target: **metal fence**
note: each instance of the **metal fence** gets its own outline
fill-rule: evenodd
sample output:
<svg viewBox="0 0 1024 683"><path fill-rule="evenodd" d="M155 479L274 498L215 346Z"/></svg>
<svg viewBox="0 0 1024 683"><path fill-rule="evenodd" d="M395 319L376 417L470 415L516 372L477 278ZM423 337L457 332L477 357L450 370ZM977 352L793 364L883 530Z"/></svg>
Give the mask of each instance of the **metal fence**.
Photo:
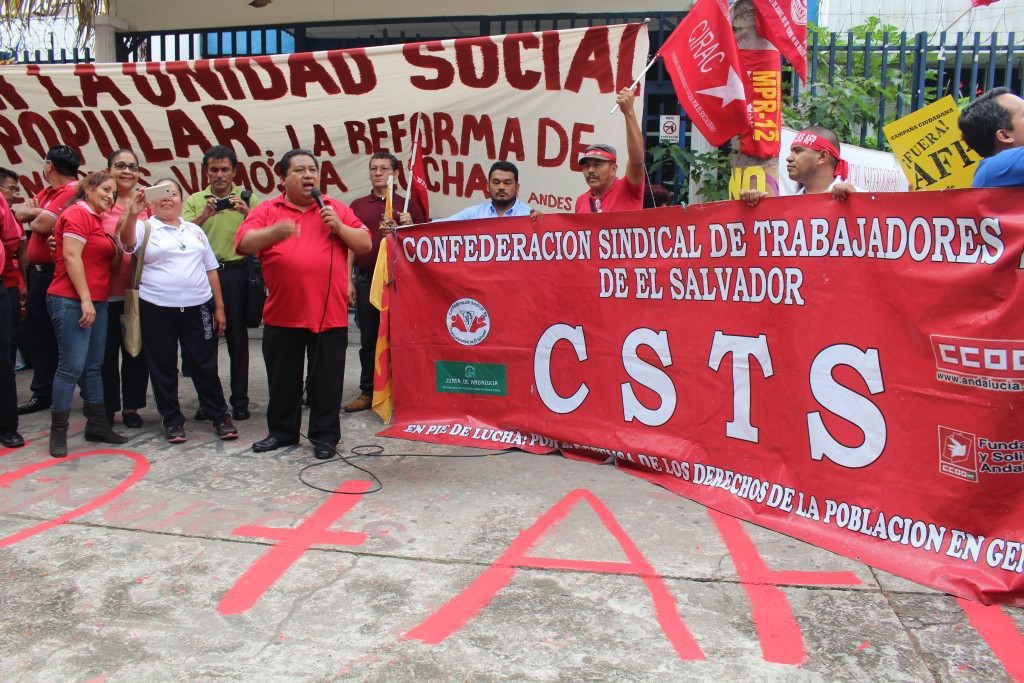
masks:
<svg viewBox="0 0 1024 683"><path fill-rule="evenodd" d="M876 118L860 128L860 143L882 148L884 140L882 125L950 94L956 99L971 98L998 85L1009 87L1019 92L1024 91L1024 46L1017 48L1014 33L984 36L980 33L948 35L944 33L931 37L925 33L910 35L903 33L868 33L858 36L851 32L845 34L811 35L808 46L808 87L803 89L791 68L786 79L791 100L797 102L803 97L817 95L824 84L833 85L840 78L873 77L890 86L889 93L878 98Z"/></svg>
<svg viewBox="0 0 1024 683"><path fill-rule="evenodd" d="M9 55L9 61L16 63L41 64L66 64L89 63L94 61L92 49L84 48L85 49L31 50L19 51Z"/></svg>

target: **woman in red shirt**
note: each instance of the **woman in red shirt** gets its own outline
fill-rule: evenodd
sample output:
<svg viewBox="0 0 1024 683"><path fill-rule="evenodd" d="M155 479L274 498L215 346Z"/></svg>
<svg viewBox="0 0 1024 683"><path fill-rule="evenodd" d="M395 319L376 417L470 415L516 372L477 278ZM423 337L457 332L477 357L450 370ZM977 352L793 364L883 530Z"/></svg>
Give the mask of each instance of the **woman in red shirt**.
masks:
<svg viewBox="0 0 1024 683"><path fill-rule="evenodd" d="M108 173L92 173L79 183L74 201L61 213L54 230L56 245L55 274L47 293L47 306L57 340L59 353L57 372L54 379L49 448L52 457L65 457L67 453L67 435L70 406L76 385L81 384L86 419L85 440L117 444L124 443L129 439L113 432L105 414L101 374L107 325L107 300L111 270L120 260L120 250L103 228L101 215L113 205L116 184Z"/></svg>
<svg viewBox="0 0 1024 683"><path fill-rule="evenodd" d="M112 271L108 296L107 327L104 360L102 371L104 403L108 419L112 426L115 414L123 408L122 420L128 428L141 428L144 423L137 410L146 406L146 397L149 375L144 350L134 358L124 349L120 321L124 308L124 293L130 281L131 258L123 258L119 266ZM100 217L108 235L115 237L117 225L124 214L140 176L138 157L130 150L121 148L109 155L107 173L111 174L116 184L115 202ZM148 218L148 213L144 213L143 218Z"/></svg>

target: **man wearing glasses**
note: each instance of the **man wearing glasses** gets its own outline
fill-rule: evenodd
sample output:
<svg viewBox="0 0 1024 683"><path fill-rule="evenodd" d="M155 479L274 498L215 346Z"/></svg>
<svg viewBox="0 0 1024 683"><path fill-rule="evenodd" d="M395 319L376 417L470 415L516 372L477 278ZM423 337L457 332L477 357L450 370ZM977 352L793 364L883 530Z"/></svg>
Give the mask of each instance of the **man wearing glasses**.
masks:
<svg viewBox="0 0 1024 683"><path fill-rule="evenodd" d="M644 176L644 155L643 136L633 108L634 95L629 88L620 91L615 99L623 115L626 129L628 158L625 177L617 178L617 152L612 146L603 144L589 145L579 159L584 179L589 187L589 191L579 196L575 205L575 213L596 213L618 211L638 210L643 208Z"/></svg>
<svg viewBox="0 0 1024 683"><path fill-rule="evenodd" d="M28 271L25 326L31 352L30 361L35 371L31 385L32 396L28 402L18 408L19 414L28 414L50 408L53 382L58 360L58 352L56 340L46 304L46 295L54 274L54 256L46 241L52 232L60 214L74 196L77 188L77 175L81 160L73 149L63 144L49 149L43 162L43 177L48 186L33 198L13 207L18 223L28 223L31 233L27 249Z"/></svg>

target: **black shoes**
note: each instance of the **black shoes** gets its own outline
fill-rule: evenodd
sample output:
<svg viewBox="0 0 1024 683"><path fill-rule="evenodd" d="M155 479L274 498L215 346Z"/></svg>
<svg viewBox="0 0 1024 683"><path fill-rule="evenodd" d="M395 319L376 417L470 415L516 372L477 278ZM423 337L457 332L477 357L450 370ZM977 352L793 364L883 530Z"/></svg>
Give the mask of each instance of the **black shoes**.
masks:
<svg viewBox="0 0 1024 683"><path fill-rule="evenodd" d="M7 448L16 448L24 446L25 442L22 436L16 431L7 431L5 432L0 432L0 445Z"/></svg>
<svg viewBox="0 0 1024 683"><path fill-rule="evenodd" d="M231 411L231 415L234 420L244 421L250 419L251 415L250 411L245 407L233 407ZM211 419L208 413L201 407L200 407L195 414L194 419L197 421L206 421Z"/></svg>
<svg viewBox="0 0 1024 683"><path fill-rule="evenodd" d="M214 428L216 433L221 440L230 440L238 438L238 431L234 426L230 417L226 416L214 423Z"/></svg>
<svg viewBox="0 0 1024 683"><path fill-rule="evenodd" d="M135 429L143 427L144 422L140 415L136 412L123 411L122 416L123 422L126 427Z"/></svg>
<svg viewBox="0 0 1024 683"><path fill-rule="evenodd" d="M314 450L314 458L321 460L328 460L334 457L335 453L335 448L326 444L316 444Z"/></svg>
<svg viewBox="0 0 1024 683"><path fill-rule="evenodd" d="M167 427L165 433L165 438L167 442L172 444L185 442L187 439L184 427L183 425L172 425L174 426Z"/></svg>
<svg viewBox="0 0 1024 683"><path fill-rule="evenodd" d="M271 435L262 440L255 442L252 446L252 450L257 453L273 451L279 448L295 445L298 443L298 439L290 440L279 439Z"/></svg>
<svg viewBox="0 0 1024 683"><path fill-rule="evenodd" d="M33 413L48 409L50 408L52 399L49 397L42 397L38 395L33 395L26 403L18 406L18 415L24 415Z"/></svg>

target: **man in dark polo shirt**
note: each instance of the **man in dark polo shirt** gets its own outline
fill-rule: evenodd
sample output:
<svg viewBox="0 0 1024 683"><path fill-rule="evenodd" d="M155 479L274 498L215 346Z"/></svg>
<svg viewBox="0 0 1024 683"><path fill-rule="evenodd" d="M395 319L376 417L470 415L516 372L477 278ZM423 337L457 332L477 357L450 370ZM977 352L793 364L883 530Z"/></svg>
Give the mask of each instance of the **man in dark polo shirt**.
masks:
<svg viewBox="0 0 1024 683"><path fill-rule="evenodd" d="M32 395L29 401L18 408L19 414L27 414L47 409L51 404L53 382L58 360L58 348L46 302L46 295L54 274L54 256L46 241L52 232L61 213L74 196L77 188L77 175L81 160L73 149L64 144L49 149L43 162L42 175L48 186L32 199L14 206L17 221L28 224L31 231L27 252L28 274L25 325L34 373L31 385Z"/></svg>
<svg viewBox="0 0 1024 683"><path fill-rule="evenodd" d="M214 146L204 154L203 163L210 185L201 191L191 195L183 207L182 218L200 226L206 234L220 266L219 276L227 321L225 337L230 360L230 403L234 420L245 420L250 417L248 391L249 347L246 320L246 310L248 299L248 258L238 255L234 248L236 232L249 212L259 201L253 194L235 186L233 181L237 166L237 157L232 150L224 146ZM201 407L194 418L198 420L209 419Z"/></svg>
<svg viewBox="0 0 1024 683"><path fill-rule="evenodd" d="M394 216L385 217L386 198L388 189L388 179L395 176L399 163L396 157L387 153L376 153L371 156L369 163L369 176L372 188L369 194L353 201L350 207L363 224L369 227L373 242L369 253L358 256L349 251L349 268L354 270L348 293L349 303L356 305L356 314L360 332L360 395L343 407L346 412L357 412L369 409L372 403L375 352L380 320L380 311L370 303L369 297L373 274L383 236L395 223L406 225L425 222L422 211L418 205L410 203L396 193L393 197Z"/></svg>

